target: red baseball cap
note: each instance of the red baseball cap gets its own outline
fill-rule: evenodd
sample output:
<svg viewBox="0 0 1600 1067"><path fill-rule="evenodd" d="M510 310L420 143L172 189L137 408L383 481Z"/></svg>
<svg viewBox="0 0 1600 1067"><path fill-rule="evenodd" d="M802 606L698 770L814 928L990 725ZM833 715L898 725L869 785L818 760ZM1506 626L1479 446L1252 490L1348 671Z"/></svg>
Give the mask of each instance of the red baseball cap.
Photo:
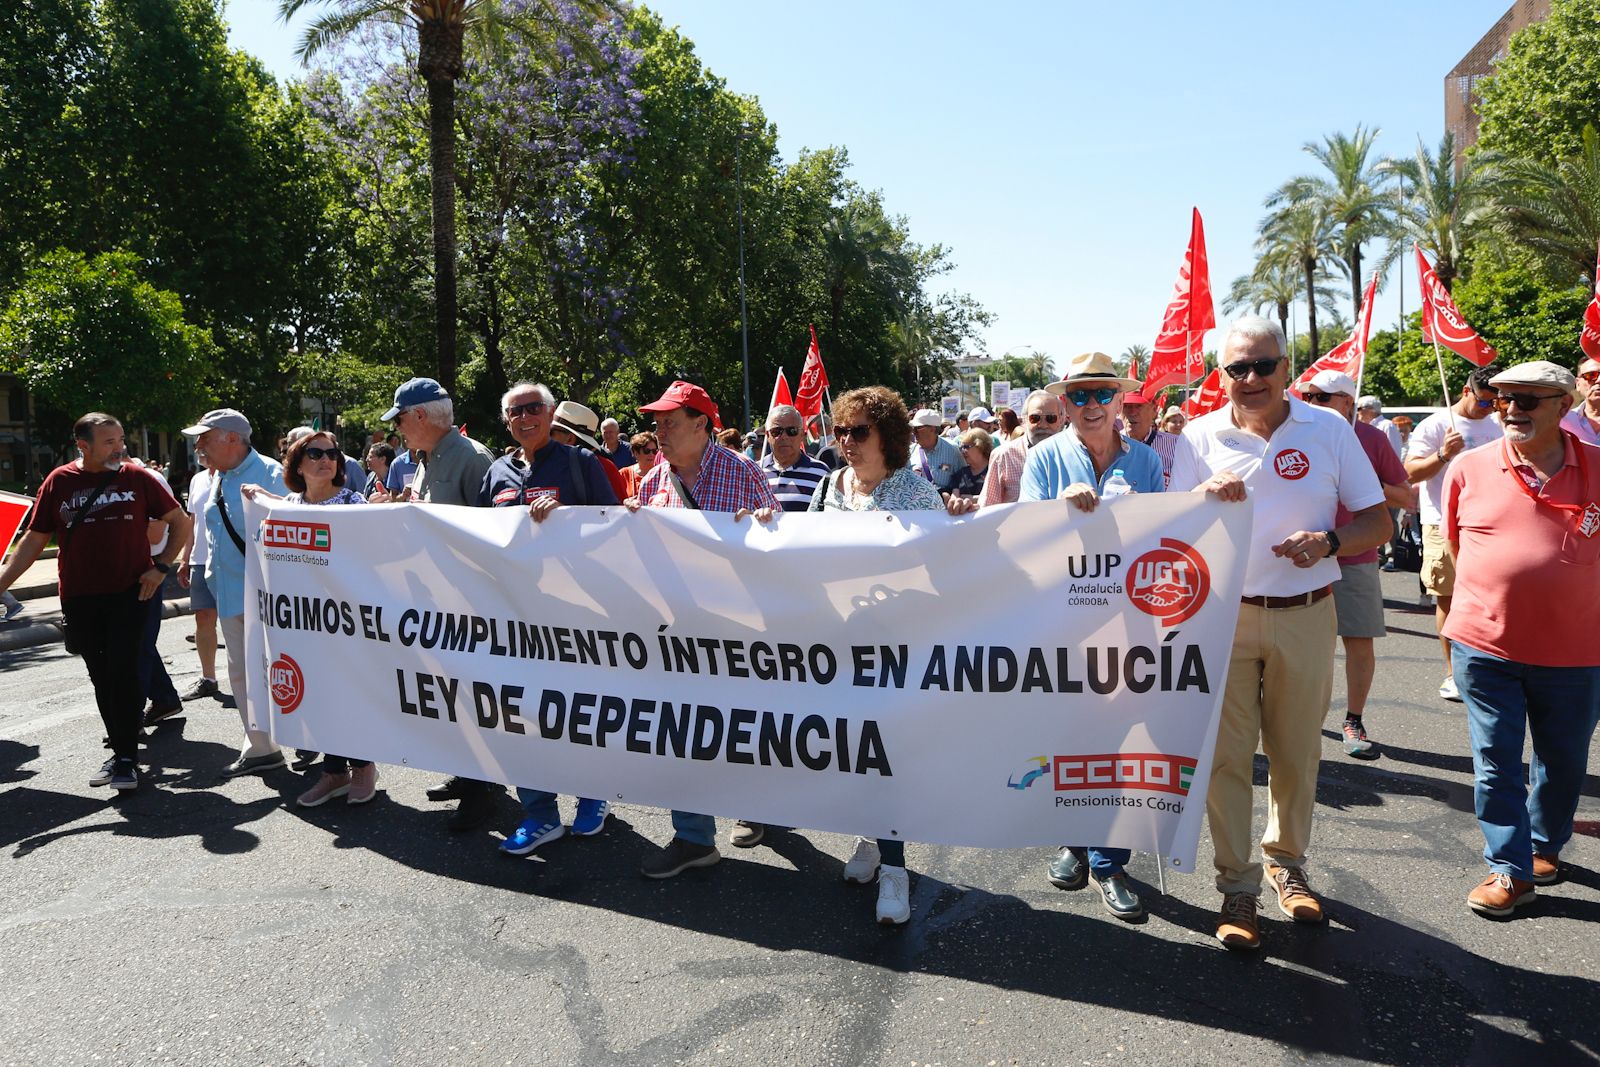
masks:
<svg viewBox="0 0 1600 1067"><path fill-rule="evenodd" d="M639 412L665 412L682 408L686 408L708 416L713 429L721 429L718 407L702 387L680 380L674 380L657 401L639 408Z"/></svg>
<svg viewBox="0 0 1600 1067"><path fill-rule="evenodd" d="M1122 396L1124 406L1131 404L1148 404L1151 402L1149 398L1143 395L1141 391L1136 390L1131 392L1125 393Z"/></svg>

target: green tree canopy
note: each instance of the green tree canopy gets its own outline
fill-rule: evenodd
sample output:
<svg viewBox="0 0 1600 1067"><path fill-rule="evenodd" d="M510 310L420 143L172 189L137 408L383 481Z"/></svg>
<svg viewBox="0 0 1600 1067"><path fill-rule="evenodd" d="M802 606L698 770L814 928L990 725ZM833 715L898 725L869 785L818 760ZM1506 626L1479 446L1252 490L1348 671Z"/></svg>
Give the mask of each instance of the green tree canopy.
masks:
<svg viewBox="0 0 1600 1067"><path fill-rule="evenodd" d="M1511 38L1506 56L1497 62L1493 76L1481 83L1479 149L1549 163L1580 154L1585 125L1600 127L1600 0L1554 0L1548 18L1522 29Z"/></svg>

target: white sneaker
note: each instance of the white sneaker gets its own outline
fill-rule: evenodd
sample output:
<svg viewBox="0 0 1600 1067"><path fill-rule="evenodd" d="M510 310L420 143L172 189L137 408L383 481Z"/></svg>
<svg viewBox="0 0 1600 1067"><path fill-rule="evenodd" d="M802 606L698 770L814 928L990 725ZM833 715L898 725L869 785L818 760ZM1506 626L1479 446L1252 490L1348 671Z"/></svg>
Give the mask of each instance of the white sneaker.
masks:
<svg viewBox="0 0 1600 1067"><path fill-rule="evenodd" d="M842 873L844 880L861 884L870 884L879 871L880 859L879 849L874 839L858 838L858 842L854 853L843 869Z"/></svg>
<svg viewBox="0 0 1600 1067"><path fill-rule="evenodd" d="M882 925L897 925L906 923L910 917L909 894L909 875L904 867L884 865L879 868L879 894L876 911L878 923Z"/></svg>
<svg viewBox="0 0 1600 1067"><path fill-rule="evenodd" d="M1459 692L1453 676L1447 676L1438 691L1440 697L1447 701L1462 703L1463 699Z"/></svg>

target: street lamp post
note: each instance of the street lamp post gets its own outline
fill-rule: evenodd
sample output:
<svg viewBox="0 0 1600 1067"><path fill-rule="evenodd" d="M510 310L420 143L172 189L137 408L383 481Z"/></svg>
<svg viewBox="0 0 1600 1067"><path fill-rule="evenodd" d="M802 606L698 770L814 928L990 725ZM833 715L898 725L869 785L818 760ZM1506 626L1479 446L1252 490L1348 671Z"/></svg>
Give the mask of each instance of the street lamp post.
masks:
<svg viewBox="0 0 1600 1067"><path fill-rule="evenodd" d="M743 374L743 432L747 434L752 430L752 420L745 271L743 213L742 206L742 145L751 134L750 122L741 122L736 139L736 198L738 225L738 252L741 343Z"/></svg>

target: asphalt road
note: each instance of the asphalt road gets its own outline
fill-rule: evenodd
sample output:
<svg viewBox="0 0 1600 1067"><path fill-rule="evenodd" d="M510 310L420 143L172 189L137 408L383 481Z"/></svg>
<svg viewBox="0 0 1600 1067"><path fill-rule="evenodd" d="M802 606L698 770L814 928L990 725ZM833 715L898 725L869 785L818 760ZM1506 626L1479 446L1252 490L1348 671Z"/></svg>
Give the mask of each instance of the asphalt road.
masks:
<svg viewBox="0 0 1600 1067"><path fill-rule="evenodd" d="M101 760L101 730L82 664L53 647L0 654L0 1061L7 1064L172 1063L195 1064L537 1063L588 1064L966 1064L1375 1062L1385 1064L1597 1063L1600 1053L1600 754L1594 753L1565 879L1512 922L1471 915L1464 897L1482 875L1463 708L1436 699L1441 672L1429 610L1415 610L1414 577L1386 575L1390 624L1368 720L1383 757L1363 764L1345 758L1332 733L1344 706L1340 684L1326 734L1311 874L1332 914L1326 928L1297 927L1268 905L1260 956L1230 955L1210 937L1217 902L1202 841L1202 875L1170 877L1161 897L1151 856L1133 860L1151 914L1137 926L1114 920L1091 892L1062 893L1043 880L1047 851L992 851L910 846L914 919L900 931L873 925L875 890L839 880L852 841L835 835L779 832L749 852L724 847L723 863L661 884L637 876L639 856L671 835L666 812L626 807L599 838L559 840L529 860L502 857L494 847L518 816L509 796L495 830L454 837L422 792L437 775L383 767L380 798L364 808L293 809L305 778L287 770L225 783L216 773L235 753L240 727L232 709L204 700L148 739L151 784L120 800L85 783ZM181 618L162 635L180 688L197 673Z"/></svg>

